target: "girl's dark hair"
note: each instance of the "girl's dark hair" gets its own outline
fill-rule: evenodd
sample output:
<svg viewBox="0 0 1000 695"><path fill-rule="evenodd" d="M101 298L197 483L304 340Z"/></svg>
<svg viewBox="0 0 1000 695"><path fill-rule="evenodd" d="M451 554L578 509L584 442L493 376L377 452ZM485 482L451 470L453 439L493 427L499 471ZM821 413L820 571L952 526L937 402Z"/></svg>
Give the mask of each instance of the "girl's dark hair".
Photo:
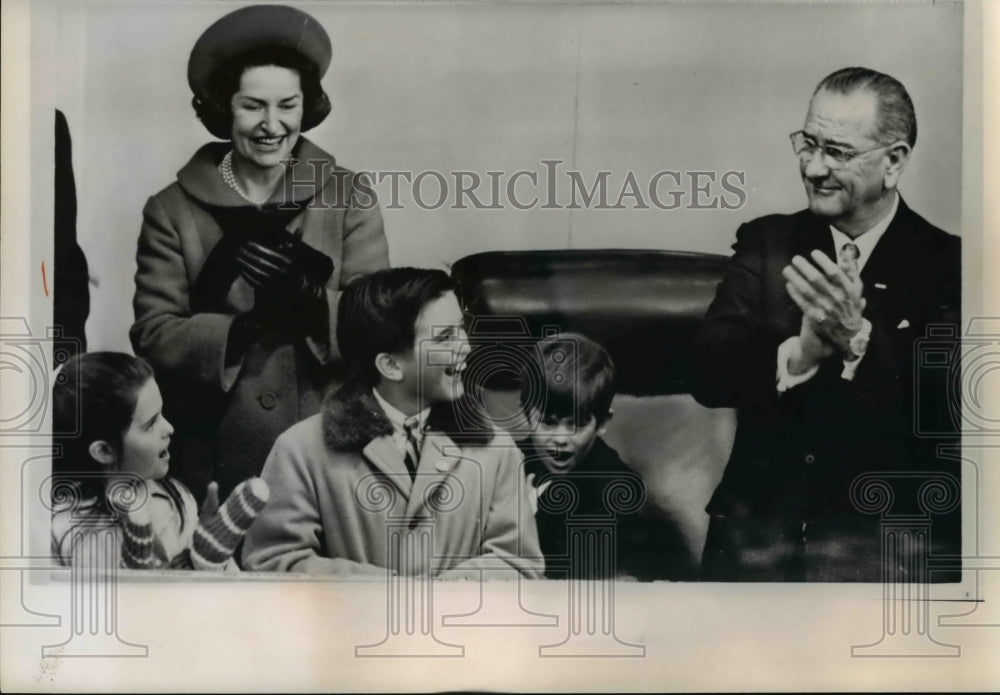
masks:
<svg viewBox="0 0 1000 695"><path fill-rule="evenodd" d="M278 46L268 46L251 50L241 54L217 68L210 79L207 98L195 96L192 101L196 114L206 127L215 137L225 140L231 139L232 121L231 98L238 91L242 76L247 69L271 65L292 70L299 74L303 98L303 118L300 131L305 132L322 122L331 110L330 100L320 84L320 76L316 65L294 50Z"/></svg>
<svg viewBox="0 0 1000 695"><path fill-rule="evenodd" d="M53 388L53 465L53 490L57 482L73 484L81 501L93 498L98 511L111 515L105 496L108 469L90 456L89 447L94 441L104 440L121 451L123 436L131 424L139 392L154 376L151 366L144 359L117 352L93 352L76 355L66 362L56 376ZM165 479L164 486L179 509L182 499L174 485Z"/></svg>

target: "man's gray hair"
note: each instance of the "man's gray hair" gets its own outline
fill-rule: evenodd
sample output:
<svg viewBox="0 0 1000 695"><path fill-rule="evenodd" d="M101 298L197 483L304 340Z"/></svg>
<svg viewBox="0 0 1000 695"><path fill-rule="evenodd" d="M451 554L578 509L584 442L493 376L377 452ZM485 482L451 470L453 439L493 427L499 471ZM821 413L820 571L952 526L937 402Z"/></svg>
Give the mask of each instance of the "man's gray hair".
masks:
<svg viewBox="0 0 1000 695"><path fill-rule="evenodd" d="M841 69L825 77L816 88L814 95L822 90L847 95L859 90L867 90L875 95L877 104L876 125L878 139L886 144L900 140L904 140L912 147L916 144L917 126L915 112L911 98L903 85L891 76L864 67L850 67Z"/></svg>

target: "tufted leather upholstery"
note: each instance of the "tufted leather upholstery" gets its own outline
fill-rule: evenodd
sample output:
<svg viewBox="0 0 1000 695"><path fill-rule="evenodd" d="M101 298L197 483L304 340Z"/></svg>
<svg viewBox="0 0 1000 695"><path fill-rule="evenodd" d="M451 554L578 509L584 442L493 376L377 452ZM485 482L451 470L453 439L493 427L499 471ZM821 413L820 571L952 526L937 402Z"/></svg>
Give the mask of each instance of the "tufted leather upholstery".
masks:
<svg viewBox="0 0 1000 695"><path fill-rule="evenodd" d="M544 251L484 252L463 258L452 267L464 307L476 318L473 334L517 337L527 331L530 337L540 338L547 329L582 332L603 345L611 354L617 366L619 393L638 395L686 393L689 344L712 299L727 260L724 256L682 252L639 250L562 250ZM504 316L524 319L496 320Z"/></svg>

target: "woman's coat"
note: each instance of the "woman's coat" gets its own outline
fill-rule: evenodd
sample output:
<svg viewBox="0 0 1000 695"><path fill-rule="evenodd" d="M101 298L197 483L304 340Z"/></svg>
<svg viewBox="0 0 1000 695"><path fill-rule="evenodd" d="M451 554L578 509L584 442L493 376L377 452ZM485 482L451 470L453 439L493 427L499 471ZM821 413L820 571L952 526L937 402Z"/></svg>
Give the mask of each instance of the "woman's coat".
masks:
<svg viewBox="0 0 1000 695"><path fill-rule="evenodd" d="M278 330L262 330L243 350L229 345L230 328L236 316L254 307L254 290L239 276L213 305L194 288L203 266L224 233L217 220L242 208L254 220L249 204L225 183L217 167L231 145L220 142L204 145L178 173L177 181L148 200L138 244L134 324L129 334L136 353L152 363L165 401L165 413L177 429L172 444L172 474L184 481L200 499L209 481L217 480L223 497L243 479L259 474L277 436L293 424L317 412L325 389L344 381L336 340L336 312L342 288L353 278L388 266L387 244L374 192L364 178L337 166L333 157L302 137L284 179L264 208L290 220L285 228L333 260L334 270L326 285L327 315L309 338Z"/></svg>

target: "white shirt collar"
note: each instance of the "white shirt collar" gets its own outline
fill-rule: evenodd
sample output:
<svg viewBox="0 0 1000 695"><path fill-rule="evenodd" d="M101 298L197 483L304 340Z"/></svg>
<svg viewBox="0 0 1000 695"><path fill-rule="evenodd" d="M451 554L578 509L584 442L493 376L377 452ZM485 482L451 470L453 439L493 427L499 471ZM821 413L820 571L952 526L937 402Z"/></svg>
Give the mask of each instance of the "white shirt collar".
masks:
<svg viewBox="0 0 1000 695"><path fill-rule="evenodd" d="M376 400L396 430L402 432L404 427L404 423L415 416L407 416L401 411L386 401L373 386L372 392ZM423 426L430 412L430 407L427 407L415 415L420 426L416 430L418 437L422 432Z"/></svg>
<svg viewBox="0 0 1000 695"><path fill-rule="evenodd" d="M873 227L852 240L848 235L832 226L830 228L833 238L835 250L837 255L845 243L854 243L859 250L858 270L863 269L875 247L896 215L900 199L898 193L895 193L892 207L888 214ZM831 260L837 261L836 257Z"/></svg>

